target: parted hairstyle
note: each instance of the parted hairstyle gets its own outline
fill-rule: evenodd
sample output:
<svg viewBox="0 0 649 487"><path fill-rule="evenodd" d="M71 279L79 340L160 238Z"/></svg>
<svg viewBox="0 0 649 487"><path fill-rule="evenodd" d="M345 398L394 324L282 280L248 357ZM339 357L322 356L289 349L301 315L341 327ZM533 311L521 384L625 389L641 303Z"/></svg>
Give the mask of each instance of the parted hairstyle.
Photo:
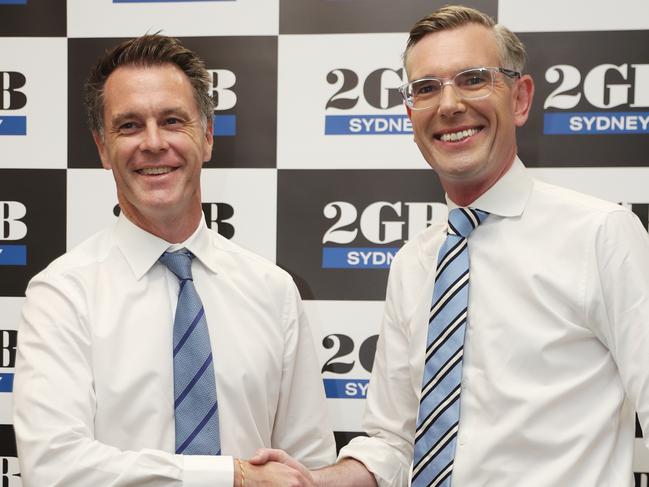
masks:
<svg viewBox="0 0 649 487"><path fill-rule="evenodd" d="M214 109L213 100L209 93L211 81L204 62L193 52L182 45L178 39L162 35L156 33L144 35L140 37L125 41L105 53L92 68L84 89L84 96L89 128L103 137L104 91L105 83L111 73L121 66L149 67L170 64L177 66L188 78L193 89L193 94L202 117L201 122L205 125L207 121L211 119Z"/></svg>
<svg viewBox="0 0 649 487"><path fill-rule="evenodd" d="M457 5L446 5L439 9L419 20L410 31L406 49L403 55L403 61L406 66L409 52L425 36L432 33L460 27L471 23L485 26L493 31L500 53L502 67L523 73L526 62L526 53L524 45L516 35L503 25L496 23L492 17L478 10L468 7Z"/></svg>

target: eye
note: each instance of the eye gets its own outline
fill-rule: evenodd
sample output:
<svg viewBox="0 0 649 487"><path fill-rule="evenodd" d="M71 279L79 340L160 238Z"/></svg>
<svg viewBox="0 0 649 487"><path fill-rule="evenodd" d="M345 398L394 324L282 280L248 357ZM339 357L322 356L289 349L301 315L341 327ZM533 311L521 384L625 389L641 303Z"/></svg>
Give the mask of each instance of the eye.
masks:
<svg viewBox="0 0 649 487"><path fill-rule="evenodd" d="M180 128L185 126L188 122L187 118L181 115L180 116L176 115L170 115L163 118L162 121L161 126L170 129L175 129Z"/></svg>
<svg viewBox="0 0 649 487"><path fill-rule="evenodd" d="M470 85L474 85L482 83L485 81L482 77L478 75L474 75L466 80L466 83Z"/></svg>
<svg viewBox="0 0 649 487"><path fill-rule="evenodd" d="M459 87L470 88L475 88L483 86L489 81L489 73L481 70L475 70L462 73L458 74L455 80L455 84Z"/></svg>
<svg viewBox="0 0 649 487"><path fill-rule="evenodd" d="M128 134L136 131L138 127L136 123L134 122L125 122L121 124L120 124L118 128L119 132Z"/></svg>
<svg viewBox="0 0 649 487"><path fill-rule="evenodd" d="M439 82L435 80L421 80L413 83L412 88L413 96L429 96L435 94L439 92L440 86Z"/></svg>

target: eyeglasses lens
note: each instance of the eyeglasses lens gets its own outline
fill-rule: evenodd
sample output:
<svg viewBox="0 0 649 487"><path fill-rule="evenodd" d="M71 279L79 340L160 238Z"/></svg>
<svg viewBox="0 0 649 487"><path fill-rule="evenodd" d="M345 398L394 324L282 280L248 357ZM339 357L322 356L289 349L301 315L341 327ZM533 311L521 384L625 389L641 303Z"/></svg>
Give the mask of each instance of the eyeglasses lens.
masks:
<svg viewBox="0 0 649 487"><path fill-rule="evenodd" d="M438 104L443 85L446 84L452 84L455 91L458 96L463 99L474 99L483 98L487 96L491 93L494 82L494 73L488 69L473 69L458 73L451 81L444 82L436 78L417 80L410 83L407 90L407 95L411 102L411 106L416 109L423 109L430 108Z"/></svg>

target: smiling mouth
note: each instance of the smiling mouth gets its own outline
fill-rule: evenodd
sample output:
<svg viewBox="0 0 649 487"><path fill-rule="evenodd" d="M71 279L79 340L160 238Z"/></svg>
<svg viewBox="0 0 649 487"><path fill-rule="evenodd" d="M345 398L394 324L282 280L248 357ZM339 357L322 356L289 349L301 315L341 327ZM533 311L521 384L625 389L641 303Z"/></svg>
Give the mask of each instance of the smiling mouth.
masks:
<svg viewBox="0 0 649 487"><path fill-rule="evenodd" d="M160 175L167 174L175 170L175 168L163 166L153 167L145 168L137 170L138 173L142 175Z"/></svg>
<svg viewBox="0 0 649 487"><path fill-rule="evenodd" d="M453 132L449 132L439 135L435 135L435 138L443 142L460 142L476 134L482 130L482 128L472 128Z"/></svg>

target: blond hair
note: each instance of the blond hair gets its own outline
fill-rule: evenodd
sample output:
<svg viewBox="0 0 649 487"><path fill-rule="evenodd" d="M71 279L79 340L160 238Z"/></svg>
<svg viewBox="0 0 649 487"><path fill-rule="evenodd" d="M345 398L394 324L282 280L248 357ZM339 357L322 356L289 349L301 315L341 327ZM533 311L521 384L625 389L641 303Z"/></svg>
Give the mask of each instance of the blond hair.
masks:
<svg viewBox="0 0 649 487"><path fill-rule="evenodd" d="M476 24L484 26L491 30L494 34L501 58L502 67L520 72L524 70L526 62L526 53L524 45L516 35L504 26L496 23L492 17L478 10L463 6L447 5L421 19L411 29L403 59L404 65L406 65L408 56L412 48L423 38L429 34L445 30L457 28L469 24Z"/></svg>

